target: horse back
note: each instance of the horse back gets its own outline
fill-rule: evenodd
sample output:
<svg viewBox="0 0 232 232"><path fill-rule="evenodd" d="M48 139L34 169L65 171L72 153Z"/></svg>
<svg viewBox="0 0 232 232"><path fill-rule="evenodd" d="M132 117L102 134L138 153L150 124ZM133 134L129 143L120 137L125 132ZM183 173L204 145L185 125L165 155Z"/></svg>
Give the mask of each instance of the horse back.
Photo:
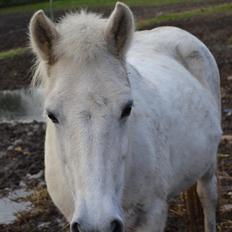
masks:
<svg viewBox="0 0 232 232"><path fill-rule="evenodd" d="M208 90L213 97L216 102L218 106L218 113L220 118L221 107L220 100L220 78L218 69L217 65L213 56L207 47L197 38L193 35L179 28L166 26L168 27L159 27L155 29L149 31L145 31L137 32L135 36L134 42L132 46L131 50L134 50L133 53L147 53L161 54L169 57L173 59L179 63L195 78Z"/></svg>

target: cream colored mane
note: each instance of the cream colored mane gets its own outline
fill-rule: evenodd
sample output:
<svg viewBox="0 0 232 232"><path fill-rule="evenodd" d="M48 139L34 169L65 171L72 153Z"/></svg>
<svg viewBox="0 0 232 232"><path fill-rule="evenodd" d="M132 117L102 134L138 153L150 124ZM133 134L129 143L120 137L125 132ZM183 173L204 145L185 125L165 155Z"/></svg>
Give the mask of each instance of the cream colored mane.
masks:
<svg viewBox="0 0 232 232"><path fill-rule="evenodd" d="M54 53L57 60L62 56L69 59L73 59L77 62L84 63L97 57L99 53L106 50L106 43L104 39L104 27L106 23L105 19L101 18L101 16L93 13L89 13L85 11L81 11L75 13L67 14L59 20L57 24L55 24L59 37L54 47ZM32 85L36 86L39 84L46 85L46 79L48 66L46 62L38 57L37 56L35 64L35 70L32 81ZM35 50L35 46L31 43L32 50Z"/></svg>
<svg viewBox="0 0 232 232"><path fill-rule="evenodd" d="M101 58L107 53L107 45L104 36L106 25L106 19L102 18L102 16L97 14L87 12L83 10L75 13L67 14L61 18L55 26L59 36L54 46L53 52L56 60L60 57L73 60L81 65L87 64L89 61L94 60ZM32 81L32 86L37 86L41 84L46 85L48 65L44 60L37 57L35 64L35 70L34 75ZM35 52L36 48L35 48L34 44L31 44L31 49Z"/></svg>
<svg viewBox="0 0 232 232"><path fill-rule="evenodd" d="M62 56L69 58L74 59L78 62L84 63L85 62L92 59L96 59L99 53L106 52L106 42L104 38L104 31L106 23L106 20L99 15L91 13L87 13L86 11L82 11L79 13L75 13L66 15L57 25L57 30L60 35L59 41L56 45L55 50L57 57Z"/></svg>

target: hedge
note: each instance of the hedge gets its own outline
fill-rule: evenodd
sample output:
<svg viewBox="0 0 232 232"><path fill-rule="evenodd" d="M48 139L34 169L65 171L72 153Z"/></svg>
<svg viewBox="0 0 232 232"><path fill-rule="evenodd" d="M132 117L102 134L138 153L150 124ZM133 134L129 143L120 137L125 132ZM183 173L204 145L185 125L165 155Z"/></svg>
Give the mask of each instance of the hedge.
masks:
<svg viewBox="0 0 232 232"><path fill-rule="evenodd" d="M4 7L13 6L21 5L26 4L37 3L41 2L45 2L47 1L48 3L48 0L0 0L0 8Z"/></svg>

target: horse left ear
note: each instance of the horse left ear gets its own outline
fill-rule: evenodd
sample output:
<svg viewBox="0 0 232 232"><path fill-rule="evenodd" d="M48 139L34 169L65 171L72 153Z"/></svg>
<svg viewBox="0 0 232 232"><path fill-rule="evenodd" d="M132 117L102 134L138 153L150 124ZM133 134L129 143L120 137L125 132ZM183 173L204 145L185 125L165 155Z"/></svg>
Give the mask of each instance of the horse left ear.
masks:
<svg viewBox="0 0 232 232"><path fill-rule="evenodd" d="M105 40L106 38L108 48L111 53L121 58L125 55L132 39L134 31L134 17L131 11L128 6L120 2L117 2L114 10L109 18L105 32Z"/></svg>
<svg viewBox="0 0 232 232"><path fill-rule="evenodd" d="M30 33L30 38L31 46L35 54L40 58L50 64L54 63L55 58L53 53L53 49L55 41L58 39L58 33L53 22L46 16L42 10L40 10L35 13L31 19L29 27Z"/></svg>

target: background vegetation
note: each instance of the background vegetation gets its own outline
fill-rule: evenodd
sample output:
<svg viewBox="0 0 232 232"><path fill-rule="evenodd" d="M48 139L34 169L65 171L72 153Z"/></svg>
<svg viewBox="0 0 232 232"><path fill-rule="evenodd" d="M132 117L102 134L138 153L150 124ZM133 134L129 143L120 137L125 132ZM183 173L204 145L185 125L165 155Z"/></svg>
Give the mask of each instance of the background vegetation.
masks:
<svg viewBox="0 0 232 232"><path fill-rule="evenodd" d="M0 0L0 6L12 6L9 8L1 9L0 12L1 14L5 14L15 12L19 12L32 11L38 9L45 9L43 10L49 9L50 4L48 0L47 1L43 0L42 1L38 0L9 0L11 1L5 0ZM103 7L112 6L118 1L114 0L53 0L53 8L56 9L71 9L79 7ZM126 0L122 2L124 2L129 5L132 6L155 6L171 4L184 3L205 2L202 0ZM25 3L29 3L27 4L25 6Z"/></svg>

